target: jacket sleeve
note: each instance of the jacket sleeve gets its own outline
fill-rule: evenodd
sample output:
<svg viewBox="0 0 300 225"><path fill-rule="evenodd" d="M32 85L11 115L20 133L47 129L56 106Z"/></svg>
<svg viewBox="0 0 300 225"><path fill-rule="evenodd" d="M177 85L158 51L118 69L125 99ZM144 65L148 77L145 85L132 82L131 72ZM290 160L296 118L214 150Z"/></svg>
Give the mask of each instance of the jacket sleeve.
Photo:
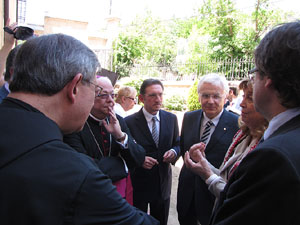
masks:
<svg viewBox="0 0 300 225"><path fill-rule="evenodd" d="M177 160L180 156L180 143L179 130L177 117L175 115L175 122L174 120L175 125L174 126L173 141L172 147L176 152L177 156Z"/></svg>
<svg viewBox="0 0 300 225"><path fill-rule="evenodd" d="M142 166L143 162L144 163L146 152L142 146L136 143L136 142L133 138L129 129L124 119L118 116L119 121L122 131L125 132L128 136L128 148L126 149L121 150L121 154L125 161L129 169Z"/></svg>
<svg viewBox="0 0 300 225"><path fill-rule="evenodd" d="M264 148L260 148L247 155L231 177L223 192L221 192L220 200L211 222L211 224L220 224L224 225L235 224L242 224L246 225L255 224L300 224L300 188L299 175L286 155L273 149Z"/></svg>
<svg viewBox="0 0 300 225"><path fill-rule="evenodd" d="M157 225L160 223L152 217L128 204L117 192L115 188L107 177L96 170L90 170L86 177L86 178L77 193L76 200L74 203L74 224L79 224L83 225L90 224L110 224L123 225L127 224L138 225Z"/></svg>

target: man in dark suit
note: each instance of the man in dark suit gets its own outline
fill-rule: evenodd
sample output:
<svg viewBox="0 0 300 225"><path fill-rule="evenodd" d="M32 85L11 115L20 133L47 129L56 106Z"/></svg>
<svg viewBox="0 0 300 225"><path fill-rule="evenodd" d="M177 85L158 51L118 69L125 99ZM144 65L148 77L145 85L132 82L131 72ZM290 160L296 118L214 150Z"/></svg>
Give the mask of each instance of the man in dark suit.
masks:
<svg viewBox="0 0 300 225"><path fill-rule="evenodd" d="M132 180L134 191L134 205L145 212L147 212L148 204L150 205L150 215L151 215L159 220L161 225L166 225L167 223L170 203L171 183L172 177L170 163L174 163L179 153L179 135L177 118L174 114L161 110L163 95L163 85L159 80L153 79L147 79L142 83L139 97L140 101L144 103L144 107L138 112L125 118L125 120L133 136L137 143L143 146L146 151L146 158L142 168L136 168L132 173Z"/></svg>
<svg viewBox="0 0 300 225"><path fill-rule="evenodd" d="M261 143L249 154L244 159L232 175L220 196L220 200L210 224L224 224L263 225L268 224L277 225L288 224L292 225L300 224L300 138L300 77L299 73L300 69L300 22L298 21L281 25L270 31L262 40L255 51L255 60L256 68L251 72L255 72L254 83L254 104L256 108L269 122L269 127L265 132Z"/></svg>
<svg viewBox="0 0 300 225"><path fill-rule="evenodd" d="M221 165L225 154L231 142L234 135L238 131L237 117L236 115L223 109L226 95L228 92L228 85L225 78L216 74L208 74L201 78L198 85L199 100L203 109L185 113L183 120L180 141L181 154L184 156L185 152L189 150L192 145L201 142L206 143L205 154L208 161L217 168ZM199 222L203 225L208 225L214 203L214 196L208 191L207 186L204 181L185 166L183 164L179 178L177 198L177 203L178 219L181 225L195 225Z"/></svg>
<svg viewBox="0 0 300 225"><path fill-rule="evenodd" d="M131 206L120 196L111 182L99 169L91 158L78 152L63 142L63 134L81 131L93 105L95 97L100 91L99 87L95 86L96 78L95 74L100 65L94 52L82 43L70 36L61 34L52 34L33 38L23 43L17 54L15 59L13 79L10 85L11 94L0 103L0 123L3 127L0 131L0 181L0 212L1 224L38 225L61 224L158 224L155 219L143 212Z"/></svg>
<svg viewBox="0 0 300 225"><path fill-rule="evenodd" d="M64 136L64 141L79 152L86 154L93 158L101 170L110 177L110 178L117 187L117 189L120 193L128 202L132 204L132 188L130 178L128 175L128 168L130 169L141 166L143 165L145 158L145 150L133 140L124 119L114 113L113 109L114 103L114 89L110 80L106 77L98 77L96 83L102 89L99 95L95 97L94 105L82 131Z"/></svg>

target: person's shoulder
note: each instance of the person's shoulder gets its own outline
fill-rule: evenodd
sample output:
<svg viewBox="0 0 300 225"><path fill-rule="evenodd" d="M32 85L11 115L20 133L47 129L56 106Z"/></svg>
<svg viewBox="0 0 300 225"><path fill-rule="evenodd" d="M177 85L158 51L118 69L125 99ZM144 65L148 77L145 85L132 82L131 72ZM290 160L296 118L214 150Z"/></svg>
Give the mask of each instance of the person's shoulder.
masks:
<svg viewBox="0 0 300 225"><path fill-rule="evenodd" d="M130 121L140 116L140 111L137 112L132 114L125 117L124 120L127 121L125 122Z"/></svg>
<svg viewBox="0 0 300 225"><path fill-rule="evenodd" d="M237 121L239 116L239 115L236 114L232 112L230 112L226 110L225 111L224 109L223 114L226 119L235 120Z"/></svg>
<svg viewBox="0 0 300 225"><path fill-rule="evenodd" d="M200 114L201 116L202 110L203 109L197 109L199 110L189 111L184 113L184 117L190 117L197 116L197 118Z"/></svg>
<svg viewBox="0 0 300 225"><path fill-rule="evenodd" d="M50 150L52 151L48 151L51 156L48 157L50 157L54 156L61 159L62 163L67 167L69 167L79 171L87 171L92 169L93 170L97 169L97 167L93 160L88 156L86 154L80 153L78 152L67 144L60 140L54 140L47 145L41 146L41 148L45 148ZM56 161L57 164L60 161Z"/></svg>
<svg viewBox="0 0 300 225"><path fill-rule="evenodd" d="M163 115L170 116L174 117L172 116L177 116L173 113L165 110L160 110L160 114Z"/></svg>

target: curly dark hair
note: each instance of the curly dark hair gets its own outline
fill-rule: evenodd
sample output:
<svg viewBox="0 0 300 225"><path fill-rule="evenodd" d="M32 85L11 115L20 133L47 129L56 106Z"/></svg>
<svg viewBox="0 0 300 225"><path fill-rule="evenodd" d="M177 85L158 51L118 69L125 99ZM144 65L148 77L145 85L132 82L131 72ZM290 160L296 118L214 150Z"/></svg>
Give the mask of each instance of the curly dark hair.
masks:
<svg viewBox="0 0 300 225"><path fill-rule="evenodd" d="M293 22L282 24L276 27L268 33L266 35L261 41L255 51L255 64L261 77L268 76L272 81L273 87L277 92L282 105L287 108L292 108L300 106L300 34L300 21Z"/></svg>

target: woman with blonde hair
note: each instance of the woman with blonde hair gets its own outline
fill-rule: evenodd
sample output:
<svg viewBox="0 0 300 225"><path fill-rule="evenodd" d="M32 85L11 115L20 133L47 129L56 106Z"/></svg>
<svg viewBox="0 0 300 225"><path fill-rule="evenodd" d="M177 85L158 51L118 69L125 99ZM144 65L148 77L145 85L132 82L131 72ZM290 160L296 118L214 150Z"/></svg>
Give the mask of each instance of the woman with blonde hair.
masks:
<svg viewBox="0 0 300 225"><path fill-rule="evenodd" d="M119 90L116 97L114 109L116 114L117 114L124 118L125 117L127 116L127 111L128 111L133 108L136 103L136 98L137 92L135 88L128 86L124 86L119 89Z"/></svg>

